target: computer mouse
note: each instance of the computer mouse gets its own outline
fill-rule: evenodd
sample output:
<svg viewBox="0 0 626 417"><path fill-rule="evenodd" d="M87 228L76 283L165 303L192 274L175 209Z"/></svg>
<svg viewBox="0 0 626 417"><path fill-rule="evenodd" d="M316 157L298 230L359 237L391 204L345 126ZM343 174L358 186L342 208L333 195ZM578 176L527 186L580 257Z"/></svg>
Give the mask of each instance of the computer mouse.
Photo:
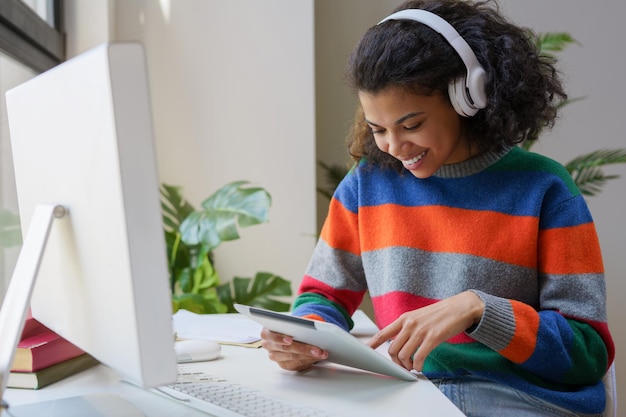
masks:
<svg viewBox="0 0 626 417"><path fill-rule="evenodd" d="M208 361L216 359L220 356L221 346L215 341L190 339L188 340L175 341L175 352L178 363L182 363L204 361Z"/></svg>

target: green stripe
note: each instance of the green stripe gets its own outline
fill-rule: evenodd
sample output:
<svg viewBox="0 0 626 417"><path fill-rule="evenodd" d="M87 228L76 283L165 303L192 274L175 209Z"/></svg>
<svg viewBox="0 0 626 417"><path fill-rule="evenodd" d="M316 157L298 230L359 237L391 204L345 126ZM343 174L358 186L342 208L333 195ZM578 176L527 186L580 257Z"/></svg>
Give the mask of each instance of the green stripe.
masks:
<svg viewBox="0 0 626 417"><path fill-rule="evenodd" d="M567 349L572 359L572 363L577 363L564 375L563 380L569 383L583 385L594 383L602 378L608 367L608 353L605 345L602 339L599 335L590 325L573 320L568 320L574 334L574 344Z"/></svg>
<svg viewBox="0 0 626 417"><path fill-rule="evenodd" d="M297 309L300 306L307 304L323 305L331 307L338 311L344 318L346 323L348 324L348 328L353 329L354 323L351 317L345 309L341 305L330 300L319 294L307 292L302 294L297 297L293 304L293 310Z"/></svg>
<svg viewBox="0 0 626 417"><path fill-rule="evenodd" d="M508 171L512 172L535 171L547 172L559 177L567 187L572 195L576 196L580 195L580 191L569 173L563 165L553 160L542 155L526 151L518 147L514 147L510 152L499 161L488 168L484 171Z"/></svg>
<svg viewBox="0 0 626 417"><path fill-rule="evenodd" d="M444 343L431 352L425 363L423 371L425 375L447 373L451 375L468 372L485 373L514 376L537 386L558 391L568 391L572 389L572 383L565 378L563 379L564 383L558 383L541 378L506 359L498 353L478 342L470 342L472 343L456 344Z"/></svg>

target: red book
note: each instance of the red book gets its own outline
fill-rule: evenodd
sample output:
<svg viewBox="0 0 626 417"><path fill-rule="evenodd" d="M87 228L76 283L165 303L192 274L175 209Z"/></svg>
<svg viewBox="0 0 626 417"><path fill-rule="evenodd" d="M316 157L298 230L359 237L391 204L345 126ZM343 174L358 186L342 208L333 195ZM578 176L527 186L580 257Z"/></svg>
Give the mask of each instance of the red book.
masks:
<svg viewBox="0 0 626 417"><path fill-rule="evenodd" d="M20 340L30 337L49 329L32 317L31 312L29 311L25 320L24 328L23 329Z"/></svg>
<svg viewBox="0 0 626 417"><path fill-rule="evenodd" d="M20 372L35 372L48 367L78 356L84 354L85 352L43 325L31 317L27 318L21 340L18 344L11 371Z"/></svg>

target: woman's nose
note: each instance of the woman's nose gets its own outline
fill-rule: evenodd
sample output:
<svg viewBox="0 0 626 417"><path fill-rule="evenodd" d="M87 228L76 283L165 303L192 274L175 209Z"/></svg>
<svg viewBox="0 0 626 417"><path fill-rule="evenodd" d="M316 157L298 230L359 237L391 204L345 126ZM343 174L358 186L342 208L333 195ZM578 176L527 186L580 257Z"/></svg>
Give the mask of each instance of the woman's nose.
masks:
<svg viewBox="0 0 626 417"><path fill-rule="evenodd" d="M394 156L401 155L403 147L408 143L402 139L401 135L393 133L389 133L387 139L387 153L388 153Z"/></svg>

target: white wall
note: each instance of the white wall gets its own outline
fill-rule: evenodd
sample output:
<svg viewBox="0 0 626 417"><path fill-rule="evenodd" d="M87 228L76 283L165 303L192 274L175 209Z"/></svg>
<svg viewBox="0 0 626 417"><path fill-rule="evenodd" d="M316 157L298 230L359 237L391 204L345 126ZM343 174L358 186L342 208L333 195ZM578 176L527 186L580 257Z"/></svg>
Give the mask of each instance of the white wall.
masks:
<svg viewBox="0 0 626 417"><path fill-rule="evenodd" d="M355 99L347 89L343 77L344 66L348 55L363 33L383 16L400 3L396 1L384 0L315 0L316 84L317 142L317 159L326 163L343 164L349 160L345 139L350 126L355 107ZM317 221L320 228L327 213L328 199L318 195L317 202ZM317 180L321 187L326 187L323 170L318 170Z"/></svg>
<svg viewBox="0 0 626 417"><path fill-rule="evenodd" d="M65 0L65 24L67 36L66 39L67 56L72 57L93 47L99 44L114 39L113 24L114 0L100 0L87 2L78 0Z"/></svg>
<svg viewBox="0 0 626 417"><path fill-rule="evenodd" d="M540 0L500 0L502 11L519 24L541 32L567 31L581 43L570 47L559 55L570 97L587 97L582 101L567 106L554 130L543 137L541 142L533 149L564 163L576 156L602 148L626 148L626 129L623 118L623 99L626 95L626 45L623 41L622 18L626 12L626 3L621 0L607 0L600 3L563 0L544 1ZM396 0L316 0L317 60L318 157L328 162L342 163L345 159L344 137L349 120L353 114L352 97L343 84L341 78L346 57L364 31L391 12L402 1ZM623 323L626 311L623 299L626 294L626 257L624 253L626 246L626 192L626 163L610 168L606 171L623 177L608 183L601 194L588 200L598 230L603 252L607 282L609 325L617 345L617 357L616 361L619 397L626 397L626 360L621 356L626 350L626 327ZM318 199L319 219L324 217L323 203Z"/></svg>
<svg viewBox="0 0 626 417"><path fill-rule="evenodd" d="M143 42L146 50L150 75L157 151L161 181L184 187L184 195L198 208L201 201L226 183L237 180L247 180L268 190L273 200L269 223L241 230L242 240L224 243L216 250L216 265L224 280L230 280L234 276L250 277L259 271L270 271L295 282L294 291L302 276L315 242L315 147L313 5L312 0L294 2L289 0L241 1L214 0L160 1L149 0L84 2L75 0L69 3L68 41L72 55L106 40Z"/></svg>

